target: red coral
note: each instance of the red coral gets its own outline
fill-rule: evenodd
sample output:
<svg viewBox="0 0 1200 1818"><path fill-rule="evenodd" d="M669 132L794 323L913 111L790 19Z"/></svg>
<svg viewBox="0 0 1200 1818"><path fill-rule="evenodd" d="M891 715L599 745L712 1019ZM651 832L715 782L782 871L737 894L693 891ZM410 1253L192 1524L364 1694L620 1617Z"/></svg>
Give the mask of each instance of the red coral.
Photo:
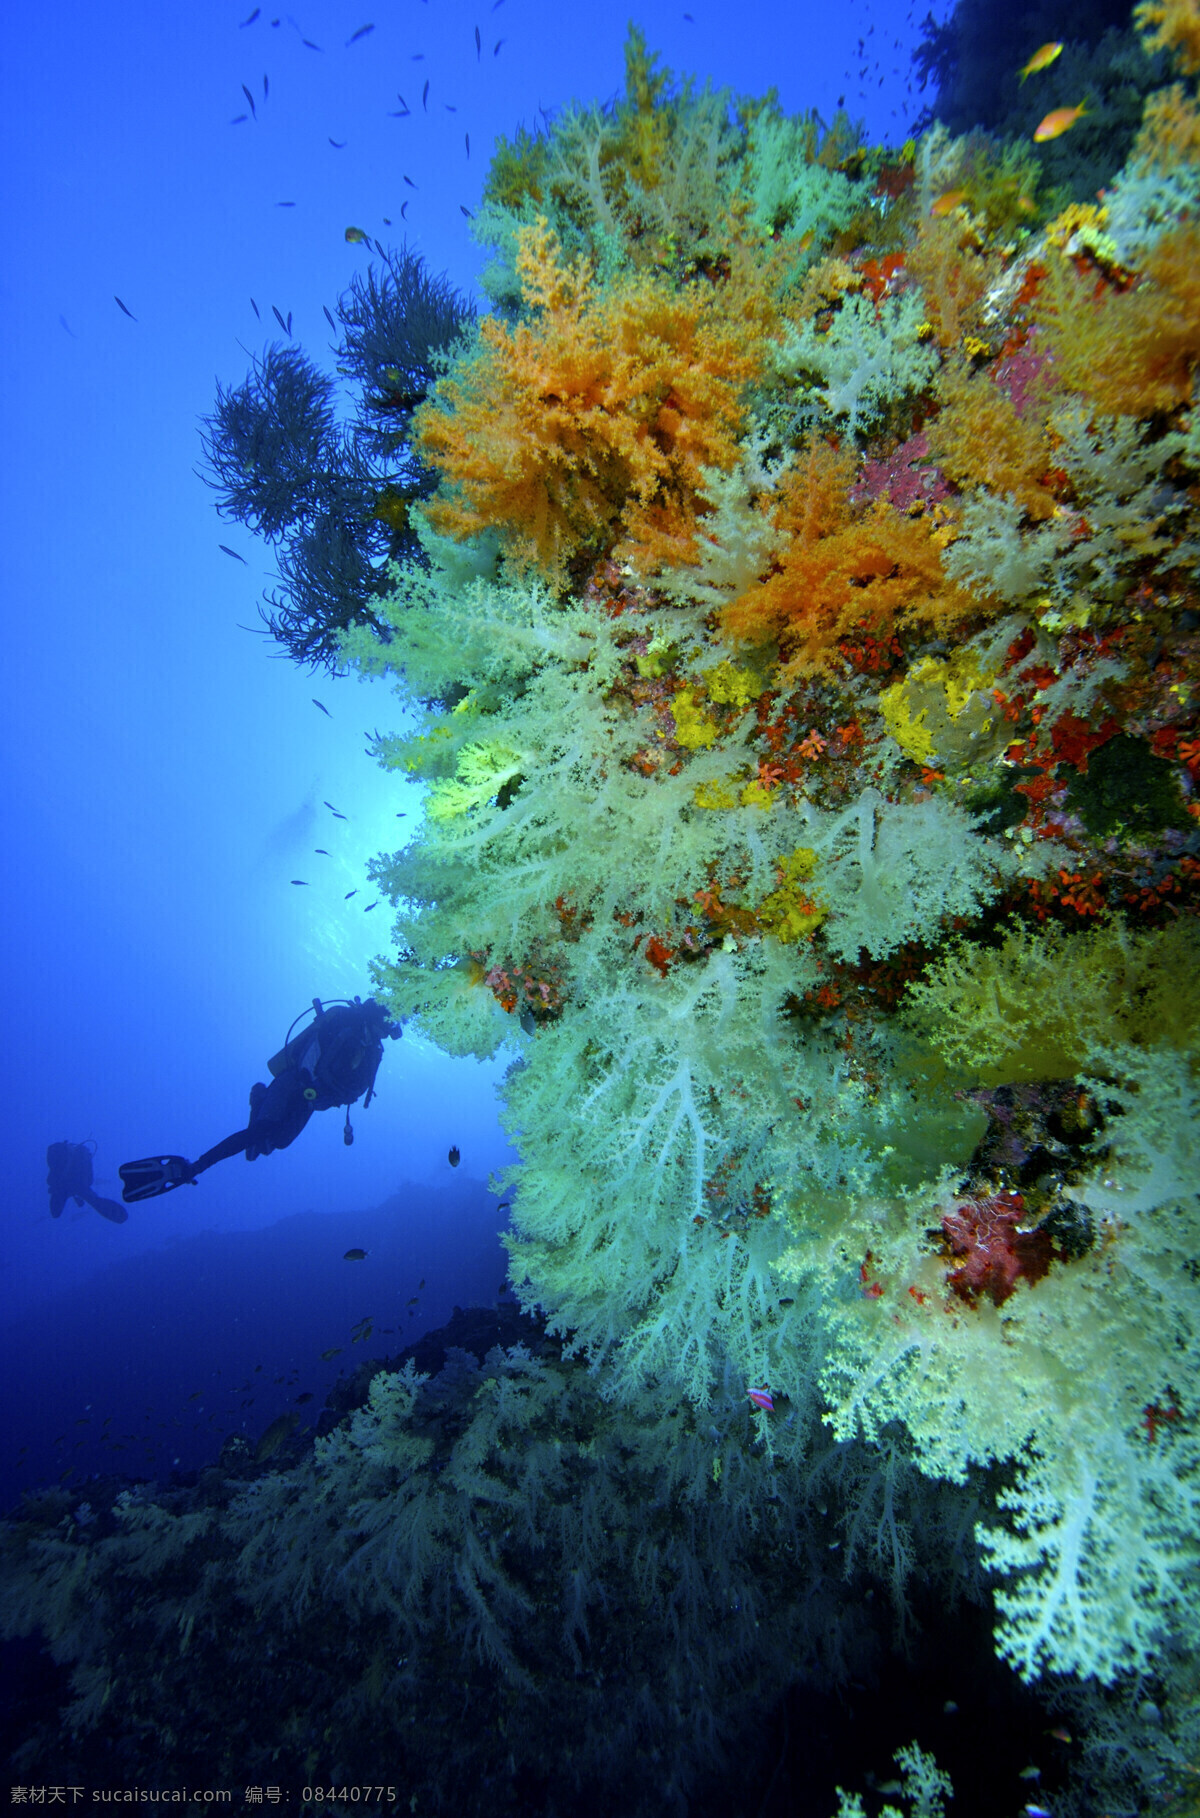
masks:
<svg viewBox="0 0 1200 1818"><path fill-rule="evenodd" d="M949 1287L971 1305L986 1294L998 1307L1011 1295L1019 1278L1034 1283L1046 1275L1055 1252L1051 1236L1042 1230L1023 1231L1020 1227L1025 1208L1021 1194L1003 1191L996 1195L964 1202L942 1218L942 1227L952 1255L965 1259L948 1277Z"/></svg>

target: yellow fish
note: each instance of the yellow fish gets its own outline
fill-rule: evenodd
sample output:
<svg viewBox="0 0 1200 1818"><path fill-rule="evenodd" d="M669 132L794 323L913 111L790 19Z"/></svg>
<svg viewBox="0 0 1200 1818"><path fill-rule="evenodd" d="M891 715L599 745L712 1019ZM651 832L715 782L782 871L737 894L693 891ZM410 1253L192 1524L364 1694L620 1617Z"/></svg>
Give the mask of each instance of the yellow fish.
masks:
<svg viewBox="0 0 1200 1818"><path fill-rule="evenodd" d="M360 243L366 241L369 237L364 230L354 226L349 226L345 231L345 241L348 243Z"/></svg>
<svg viewBox="0 0 1200 1818"><path fill-rule="evenodd" d="M936 218L943 218L953 212L966 198L966 190L959 188L946 193L939 197L931 206L931 215Z"/></svg>
<svg viewBox="0 0 1200 1818"><path fill-rule="evenodd" d="M1067 132L1086 112L1085 105L1081 103L1075 107L1066 107L1053 110L1045 116L1033 133L1034 142L1041 143L1053 140Z"/></svg>
<svg viewBox="0 0 1200 1818"><path fill-rule="evenodd" d="M1063 42L1048 42L1035 51L1029 60L1019 73L1021 83L1031 74L1040 72L1054 62L1063 50Z"/></svg>

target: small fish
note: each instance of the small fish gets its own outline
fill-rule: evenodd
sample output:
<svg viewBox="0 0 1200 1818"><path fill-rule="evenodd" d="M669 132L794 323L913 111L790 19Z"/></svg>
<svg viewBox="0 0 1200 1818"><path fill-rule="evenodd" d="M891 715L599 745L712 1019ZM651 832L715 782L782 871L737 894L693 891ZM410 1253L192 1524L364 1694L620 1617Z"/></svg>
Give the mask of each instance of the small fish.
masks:
<svg viewBox="0 0 1200 1818"><path fill-rule="evenodd" d="M335 817L344 821L348 820L348 817L344 814L336 810L331 810Z"/></svg>
<svg viewBox="0 0 1200 1818"><path fill-rule="evenodd" d="M464 205L460 204L460 211L467 219L473 219L472 211Z"/></svg>
<svg viewBox="0 0 1200 1818"><path fill-rule="evenodd" d="M316 854L324 856L331 856L326 849L319 848L313 850Z"/></svg>
<svg viewBox="0 0 1200 1818"><path fill-rule="evenodd" d="M229 123L236 125L248 122L249 116L243 113L242 115L233 117Z"/></svg>
<svg viewBox="0 0 1200 1818"><path fill-rule="evenodd" d="M327 307L328 306L323 306L324 312L331 328L337 333L337 325Z"/></svg>
<svg viewBox="0 0 1200 1818"><path fill-rule="evenodd" d="M470 154L470 144L469 133L465 133L466 156L469 160Z"/></svg>
<svg viewBox="0 0 1200 1818"><path fill-rule="evenodd" d="M1022 84L1032 74L1042 71L1055 61L1063 49L1063 43L1055 41L1044 44L1036 51L1018 73Z"/></svg>
<svg viewBox="0 0 1200 1818"><path fill-rule="evenodd" d="M430 85L428 78L424 85L422 99L423 109L427 112L427 103Z"/></svg>
<svg viewBox="0 0 1200 1818"><path fill-rule="evenodd" d="M1087 111L1084 103L1074 107L1066 107L1053 110L1045 116L1033 133L1033 142L1042 143L1054 140L1066 133Z"/></svg>
<svg viewBox="0 0 1200 1818"><path fill-rule="evenodd" d="M282 208L294 208L296 205L294 201L290 200L276 202L275 206Z"/></svg>
<svg viewBox="0 0 1200 1818"><path fill-rule="evenodd" d="M334 140L330 137L328 140L329 145L335 149L345 149L349 142L339 142ZM347 236L349 238L349 229Z"/></svg>
<svg viewBox="0 0 1200 1818"><path fill-rule="evenodd" d="M244 565L248 565L245 558L229 547L220 543L217 548L232 558L240 561Z"/></svg>
<svg viewBox="0 0 1200 1818"><path fill-rule="evenodd" d="M73 338L78 338L70 327L64 316L60 314L59 319L60 326Z"/></svg>
<svg viewBox="0 0 1200 1818"><path fill-rule="evenodd" d="M303 46L318 52L321 51L321 47L312 41L305 39L301 40Z"/></svg>
<svg viewBox="0 0 1200 1818"><path fill-rule="evenodd" d="M774 1405L773 1396L766 1386L761 1389L748 1391L748 1398L755 1407L763 1411L774 1411Z"/></svg>
<svg viewBox="0 0 1200 1818"><path fill-rule="evenodd" d="M338 1346L327 1349L320 1354L322 1361L329 1361L341 1352L342 1347Z"/></svg>
<svg viewBox="0 0 1200 1818"><path fill-rule="evenodd" d="M293 316L291 311L289 309L286 325L286 331L290 337L292 331L292 324Z"/></svg>
<svg viewBox="0 0 1200 1818"><path fill-rule="evenodd" d="M1028 1803L1022 1808L1027 1818L1053 1818L1050 1809L1037 1804Z"/></svg>
<svg viewBox="0 0 1200 1818"><path fill-rule="evenodd" d="M791 1297L783 1297L779 1303L780 1307L786 1309L795 1305L795 1300Z"/></svg>
<svg viewBox="0 0 1200 1818"><path fill-rule="evenodd" d="M251 297L251 304L257 319L261 321L261 315L256 301Z"/></svg>
<svg viewBox="0 0 1200 1818"><path fill-rule="evenodd" d="M357 29L347 41L346 48L365 37L375 29L374 24L370 23Z"/></svg>
<svg viewBox="0 0 1200 1818"><path fill-rule="evenodd" d="M138 320L119 297L114 295L114 300L122 311L132 320L136 321Z"/></svg>
<svg viewBox="0 0 1200 1818"><path fill-rule="evenodd" d="M410 1307L413 1307L417 1305L420 1297L413 1296L406 1304Z"/></svg>
<svg viewBox="0 0 1200 1818"><path fill-rule="evenodd" d="M410 187L414 189L418 188L414 181L407 174L403 174L403 181Z"/></svg>
<svg viewBox="0 0 1200 1818"><path fill-rule="evenodd" d="M402 205L401 210L401 218L406 219L406 211L409 204L407 198Z"/></svg>
<svg viewBox="0 0 1200 1818"><path fill-rule="evenodd" d="M425 1279L421 1279L418 1285L418 1290L420 1291L425 1289L426 1284Z"/></svg>
<svg viewBox="0 0 1200 1818"><path fill-rule="evenodd" d="M360 1247L352 1247L344 1253L344 1260L353 1261L360 1261L365 1259L367 1255L367 1251Z"/></svg>
<svg viewBox="0 0 1200 1818"><path fill-rule="evenodd" d="M279 325L284 332L287 333L287 324L285 319L276 306L272 305L272 309Z"/></svg>
<svg viewBox="0 0 1200 1818"><path fill-rule="evenodd" d="M256 120L256 110L254 98L250 89L244 84L242 84L242 91L246 97L252 115Z"/></svg>
<svg viewBox="0 0 1200 1818"><path fill-rule="evenodd" d="M344 900L348 900L352 897L357 894L357 888L355 888L345 894Z"/></svg>
<svg viewBox="0 0 1200 1818"><path fill-rule="evenodd" d="M495 44L493 52L493 57L497 56L502 45L508 41L505 39L501 39Z"/></svg>
<svg viewBox="0 0 1200 1818"><path fill-rule="evenodd" d="M263 81L263 95L264 101L268 98L269 92L269 84L268 75L264 72Z"/></svg>
<svg viewBox="0 0 1200 1818"><path fill-rule="evenodd" d="M457 1145L452 1145L449 1150L447 1158L450 1166L455 1168L459 1165L461 1158L460 1150Z"/></svg>
<svg viewBox="0 0 1200 1818"><path fill-rule="evenodd" d="M329 803L327 799L323 799L323 804L335 814L338 812L331 803Z"/></svg>
<svg viewBox="0 0 1200 1818"><path fill-rule="evenodd" d="M293 886L303 886L307 887L308 880L291 879L290 881Z"/></svg>
<svg viewBox="0 0 1200 1818"><path fill-rule="evenodd" d="M934 202L930 210L931 215L936 218L944 218L953 212L966 198L966 191L962 189L956 189L945 193Z"/></svg>
<svg viewBox="0 0 1200 1818"><path fill-rule="evenodd" d="M371 904L364 907L364 913L370 913L375 907L379 906L379 898Z"/></svg>
<svg viewBox="0 0 1200 1818"><path fill-rule="evenodd" d="M333 718L328 709L315 697L311 697L313 704L328 717Z"/></svg>
<svg viewBox="0 0 1200 1818"><path fill-rule="evenodd" d="M481 36L479 28L477 24L474 29L474 35L477 53L477 61L479 61L481 54Z"/></svg>
<svg viewBox="0 0 1200 1818"><path fill-rule="evenodd" d="M1073 1739L1071 1733L1066 1729L1062 1727L1055 1727L1048 1730L1046 1733L1053 1738L1065 1744L1070 1744Z"/></svg>
<svg viewBox="0 0 1200 1818"><path fill-rule="evenodd" d="M247 18L239 24L239 29L243 29L253 24L259 18L261 11L261 7L256 7Z"/></svg>
<svg viewBox="0 0 1200 1818"><path fill-rule="evenodd" d="M1041 1770L1035 1765L1031 1764L1019 1771L1018 1777L1024 1780L1040 1780L1041 1776Z"/></svg>

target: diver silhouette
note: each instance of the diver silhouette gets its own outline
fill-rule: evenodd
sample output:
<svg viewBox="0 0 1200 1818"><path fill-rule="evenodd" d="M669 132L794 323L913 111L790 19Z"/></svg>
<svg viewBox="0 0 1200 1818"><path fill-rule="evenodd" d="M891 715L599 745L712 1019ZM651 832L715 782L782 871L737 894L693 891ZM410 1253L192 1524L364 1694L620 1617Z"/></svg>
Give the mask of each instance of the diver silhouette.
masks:
<svg viewBox="0 0 1200 1818"><path fill-rule="evenodd" d="M49 1144L46 1154L48 1170L47 1180L51 1216L56 1219L61 1216L68 1198L74 1198L77 1206L83 1206L85 1202L111 1223L125 1223L129 1217L122 1204L98 1195L92 1190L95 1142L73 1143L65 1140Z"/></svg>
<svg viewBox="0 0 1200 1818"><path fill-rule="evenodd" d="M255 1083L250 1090L250 1123L191 1162L177 1155L157 1155L120 1166L126 1203L157 1197L183 1184L194 1184L198 1175L225 1158L243 1152L249 1161L289 1146L304 1128L313 1112L345 1105L344 1143L354 1142L348 1107L363 1095L364 1110L372 1098L377 1070L383 1055L383 1038L398 1039L403 1032L376 1000L355 998L324 1007L319 999L313 999L314 1021L293 1038L294 1020L282 1049L268 1062L271 1084Z"/></svg>

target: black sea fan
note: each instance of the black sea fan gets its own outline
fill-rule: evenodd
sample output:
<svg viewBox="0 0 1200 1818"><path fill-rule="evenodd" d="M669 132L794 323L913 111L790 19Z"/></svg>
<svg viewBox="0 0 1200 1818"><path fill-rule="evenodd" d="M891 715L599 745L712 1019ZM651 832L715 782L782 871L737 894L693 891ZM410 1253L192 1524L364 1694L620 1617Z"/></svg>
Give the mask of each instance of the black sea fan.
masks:
<svg viewBox="0 0 1200 1818"><path fill-rule="evenodd" d="M335 429L332 400L333 384L297 349L270 346L254 363L251 375L235 390L218 386L216 411L202 422L202 439L211 482L222 496L217 510L274 541L293 525L315 515L328 501L328 474L337 464L339 436Z"/></svg>
<svg viewBox="0 0 1200 1818"><path fill-rule="evenodd" d="M381 638L386 635L371 606L386 585L386 561L421 564L425 560L408 518L410 504L432 494L437 480L414 456L409 441L411 414L433 382L439 358L475 316L444 278L432 278L419 257L405 251L385 253L383 270L356 278L338 309L346 340L338 351L338 374L357 383L358 417L352 425L334 420L335 385L298 348L270 346L237 388L218 387L216 410L202 421L203 477L218 493L218 511L278 544L282 597L270 596L262 616L269 633L293 659L315 667L338 668L340 633L352 625L371 625Z"/></svg>
<svg viewBox="0 0 1200 1818"><path fill-rule="evenodd" d="M412 411L432 385L439 359L475 317L474 307L454 290L445 276L434 278L421 258L405 249L389 251L378 275L373 264L364 275L356 275L337 310L345 331L340 370L359 382L364 397L359 431L383 452L392 453Z"/></svg>

